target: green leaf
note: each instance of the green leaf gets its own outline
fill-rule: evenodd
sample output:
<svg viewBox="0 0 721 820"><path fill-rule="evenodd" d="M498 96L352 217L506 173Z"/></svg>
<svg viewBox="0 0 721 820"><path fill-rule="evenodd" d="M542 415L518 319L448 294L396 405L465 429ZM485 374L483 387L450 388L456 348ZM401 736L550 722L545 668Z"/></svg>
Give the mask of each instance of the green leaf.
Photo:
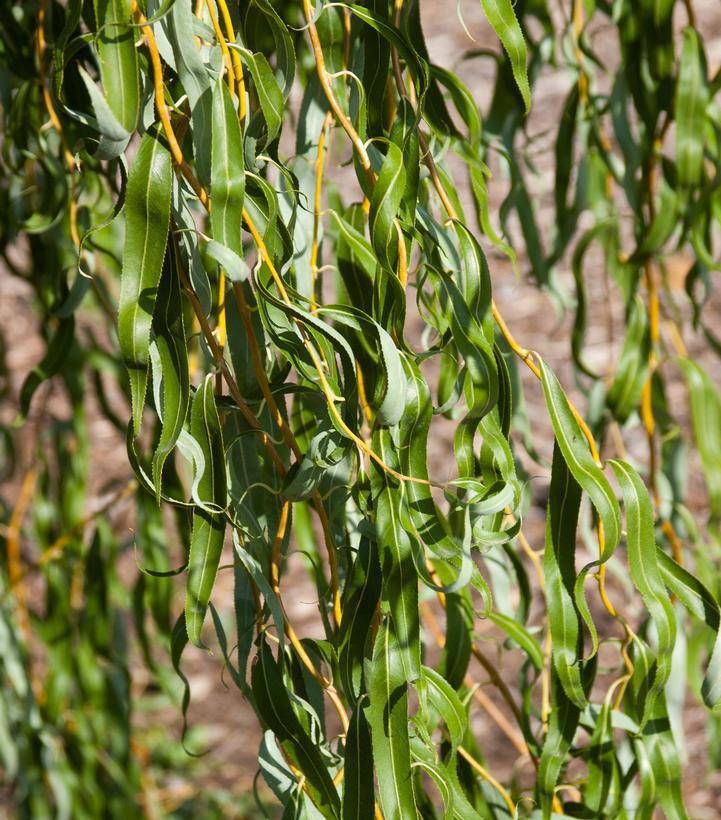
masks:
<svg viewBox="0 0 721 820"><path fill-rule="evenodd" d="M551 708L548 729L544 742L539 763L538 781L537 785L544 818L551 817L552 798L569 750L574 741L579 722L581 711L566 695L565 690L554 668L551 674Z"/></svg>
<svg viewBox="0 0 721 820"><path fill-rule="evenodd" d="M161 434L153 457L152 468L153 481L156 489L156 499L159 505L161 496L163 465L175 446L186 419L190 398L190 388L187 351L181 299L180 282L174 255L170 254L166 259L153 318L153 329L159 357L162 382L161 414L162 420Z"/></svg>
<svg viewBox="0 0 721 820"><path fill-rule="evenodd" d="M284 102L283 93L265 56L261 52L254 53L244 48L230 44L239 51L251 74L266 127L266 144L272 143L279 134L282 122L282 113L284 109Z"/></svg>
<svg viewBox="0 0 721 820"><path fill-rule="evenodd" d="M428 667L424 666L422 671L425 690L429 703L437 712L445 724L453 751L462 743L467 728L468 720L467 713L458 695L446 680L436 671Z"/></svg>
<svg viewBox="0 0 721 820"><path fill-rule="evenodd" d="M527 53L525 41L511 0L480 0L489 22L499 38L510 60L514 78L523 99L526 114L530 111L531 101L527 70Z"/></svg>
<svg viewBox="0 0 721 820"><path fill-rule="evenodd" d="M381 626L375 641L373 657L366 670L368 685L369 702L366 711L371 729L373 751L381 809L385 819L396 820L416 816L416 809L411 768L408 722L408 684L399 644L388 623L384 622Z"/></svg>
<svg viewBox="0 0 721 820"><path fill-rule="evenodd" d="M721 399L717 390L705 369L696 362L683 358L678 363L686 379L690 395L694 435L701 458L705 479L710 498L710 511L714 520L721 520L721 436L717 433L721 428Z"/></svg>
<svg viewBox="0 0 721 820"><path fill-rule="evenodd" d="M276 72L282 77L283 95L286 100L289 96L295 79L296 59L292 36L286 24L273 7L271 0L254 0L250 10L256 9L265 16L265 23L271 30L276 47Z"/></svg>
<svg viewBox="0 0 721 820"><path fill-rule="evenodd" d="M374 768L370 729L363 710L360 706L352 714L346 736L344 760L344 789L341 815L343 820L370 820L374 815L375 804L373 774Z"/></svg>
<svg viewBox="0 0 721 820"><path fill-rule="evenodd" d="M648 376L648 357L650 346L650 339L646 307L638 295L631 303L622 354L616 366L613 381L609 389L607 399L609 407L620 423L625 423L631 413L639 407L642 390Z"/></svg>
<svg viewBox="0 0 721 820"><path fill-rule="evenodd" d="M540 672L543 667L543 652L537 641L525 627L515 619L501 613L491 612L488 618L505 632L509 639L517 644L526 654L531 662L536 668Z"/></svg>
<svg viewBox="0 0 721 820"><path fill-rule="evenodd" d="M657 637L656 666L653 681L648 691L640 726L644 727L654 708L656 698L661 694L670 674L672 657L676 636L675 617L656 558L653 508L646 488L636 471L625 462L611 461L623 493L627 524L627 546L629 567L634 584L638 590L654 623Z"/></svg>
<svg viewBox="0 0 721 820"><path fill-rule="evenodd" d="M245 173L242 136L238 116L223 78L219 77L213 89L212 110L211 189L212 206L211 215L211 227L213 239L242 259L243 255L241 236L242 217L245 186Z"/></svg>
<svg viewBox="0 0 721 820"><path fill-rule="evenodd" d="M380 595L381 581L380 566L378 562L378 549L375 541L362 536L357 554L344 587L342 609L343 615L338 636L339 648L339 666L343 689L349 700L354 701L359 698L363 690L362 679L365 650L372 621Z"/></svg>
<svg viewBox="0 0 721 820"><path fill-rule="evenodd" d="M324 818L336 818L340 816L340 800L318 746L304 729L294 710L278 664L275 660L265 638L261 636L258 653L251 672L252 689L258 711L263 721L274 734L281 745L305 779L310 797Z"/></svg>
<svg viewBox="0 0 721 820"><path fill-rule="evenodd" d="M698 579L678 564L658 547L657 552L658 563L666 585L671 591L691 613L715 633L713 648L703 683L702 692L704 703L710 708L717 712L721 710L721 611L715 597Z"/></svg>
<svg viewBox="0 0 721 820"><path fill-rule="evenodd" d="M618 543L620 535L620 508L614 492L600 467L596 463L591 455L587 441L577 420L572 413L568 400L555 375L539 357L544 394L558 445L568 468L576 481L589 496L603 524L605 539L604 551L601 559L605 561L612 555Z"/></svg>
<svg viewBox="0 0 721 820"><path fill-rule="evenodd" d="M640 806L650 809L660 804L666 816L675 820L686 820L687 816L681 791L681 765L677 745L670 726L665 695L663 691L656 700L651 716L640 736L633 743L641 783ZM653 664L653 659L647 646L640 641L634 643L631 649L631 659L635 669L625 697L633 717L639 718L643 707L643 696Z"/></svg>
<svg viewBox="0 0 721 820"><path fill-rule="evenodd" d="M97 29L96 45L105 101L117 122L128 135L135 130L140 110L140 96L138 62L135 46L135 30L132 26L131 0L94 0L94 6Z"/></svg>
<svg viewBox="0 0 721 820"><path fill-rule="evenodd" d="M212 239L207 242L203 248L203 253L218 263L229 277L232 282L243 282L247 280L250 274L248 267L242 256L230 249L227 245Z"/></svg>
<svg viewBox="0 0 721 820"><path fill-rule="evenodd" d="M197 646L203 646L201 636L203 623L214 584L223 547L225 530L225 518L223 512L210 512L208 507L223 510L227 502L226 475L222 435L213 390L214 377L210 373L196 392L192 402L190 426L191 434L201 447L204 463L196 490L197 498L203 505L194 509L189 558L185 610L186 623L189 640Z"/></svg>
<svg viewBox="0 0 721 820"><path fill-rule="evenodd" d="M81 77L89 94L95 116L95 123L88 116L88 121L96 126L100 134L99 146L93 155L99 159L114 159L122 154L126 148L132 134L119 124L108 103L84 69L80 65L78 69Z"/></svg>
<svg viewBox="0 0 721 820"><path fill-rule="evenodd" d="M588 756L588 778L584 792L584 798L590 810L595 812L597 816L617 816L623 794L620 767L616 757L613 729L611 698L607 696L602 705L595 720L595 726L589 743Z"/></svg>
<svg viewBox="0 0 721 820"><path fill-rule="evenodd" d="M680 58L680 65L675 104L676 138L676 160L679 182L684 186L693 187L699 185L703 168L706 109L709 99L706 64L702 42L697 32L691 27L686 27L683 32L683 39Z"/></svg>
<svg viewBox="0 0 721 820"><path fill-rule="evenodd" d="M442 275L438 278L442 294L445 298L445 309L455 342L464 359L470 381L469 400L473 424L492 409L498 400L499 383L497 366L493 349L478 322L466 303L461 292L450 276Z"/></svg>
<svg viewBox="0 0 721 820"><path fill-rule="evenodd" d="M580 617L574 602L576 534L581 494L581 488L573 476L556 441L554 452L546 522L546 542L544 556L544 572L549 624L551 634L553 664L566 697L580 710L587 704L581 674L582 637Z"/></svg>
<svg viewBox="0 0 721 820"><path fill-rule="evenodd" d="M195 35L194 25L195 17L190 0L175 0L169 13L162 21L161 26L165 31L172 50L172 61L169 54L166 58L177 73L189 102L194 157L199 179L206 186L209 182L210 176L212 103L211 78L199 49L187 47Z"/></svg>
<svg viewBox="0 0 721 820"><path fill-rule="evenodd" d="M403 198L406 177L402 151L395 143L389 142L387 152L371 196L369 222L369 232L372 245L379 260L390 272L394 272L397 258L399 237L394 222Z"/></svg>
<svg viewBox="0 0 721 820"><path fill-rule="evenodd" d="M406 392L406 379L398 349L389 335L380 325L376 325L377 334L378 336L384 381L382 397L378 410L378 422L391 427L400 421L404 413Z"/></svg>
<svg viewBox="0 0 721 820"><path fill-rule="evenodd" d="M127 186L125 211L126 219L119 303L118 330L121 353L129 374L131 391L134 435L139 435L147 383L150 331L157 293L165 256L170 219L170 199L172 179L172 166L169 152L152 133L146 133L142 138L139 149L131 168Z"/></svg>
<svg viewBox="0 0 721 820"><path fill-rule="evenodd" d="M374 490L375 522L383 581L382 599L389 606L396 651L402 660L407 682L419 677L421 672L419 612L418 605L418 576L415 567L411 537L402 525L403 485L380 468L375 466L371 479ZM393 453L391 436L387 430L379 429L373 436L373 447L383 460L393 468Z"/></svg>

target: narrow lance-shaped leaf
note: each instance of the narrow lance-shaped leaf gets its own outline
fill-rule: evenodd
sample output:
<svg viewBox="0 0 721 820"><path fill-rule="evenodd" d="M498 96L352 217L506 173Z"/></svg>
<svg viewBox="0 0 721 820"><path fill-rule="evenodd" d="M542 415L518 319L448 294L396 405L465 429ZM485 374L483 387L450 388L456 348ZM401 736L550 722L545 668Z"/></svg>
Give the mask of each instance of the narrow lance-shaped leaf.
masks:
<svg viewBox="0 0 721 820"><path fill-rule="evenodd" d="M373 659L369 662L366 674L369 687L369 703L366 709L371 731L374 760L377 775L381 809L384 817L393 820L416 816L416 810L411 769L408 723L408 683L397 641L387 620L382 624L375 641Z"/></svg>
<svg viewBox="0 0 721 820"><path fill-rule="evenodd" d="M93 80L80 65L78 71L84 83L90 98L94 114L94 120L88 115L87 122L98 130L99 134L98 146L93 155L98 159L114 159L122 154L128 144L131 134L122 126L118 122L107 101Z"/></svg>
<svg viewBox="0 0 721 820"><path fill-rule="evenodd" d="M357 554L350 571L344 589L342 616L339 633L339 661L341 681L346 697L352 701L361 696L364 653L368 637L368 633L380 594L381 578L376 541L362 536Z"/></svg>
<svg viewBox="0 0 721 820"><path fill-rule="evenodd" d="M623 493L627 524L627 539L628 559L632 580L642 597L655 626L657 638L657 656L654 677L647 694L643 714L640 719L641 729L653 712L655 701L662 691L671 671L671 663L676 634L674 613L656 559L653 510L648 492L636 471L625 462L611 461Z"/></svg>
<svg viewBox="0 0 721 820"><path fill-rule="evenodd" d="M258 654L252 668L251 680L253 693L258 711L263 721L274 734L306 781L308 792L315 806L324 818L337 818L340 814L340 799L316 742L310 737L301 724L294 710L278 664L275 660L265 638L261 638Z"/></svg>
<svg viewBox="0 0 721 820"><path fill-rule="evenodd" d="M531 109L531 98L527 70L527 51L525 41L511 0L481 0L484 11L490 23L500 40L510 59L513 75L524 102L526 113Z"/></svg>
<svg viewBox="0 0 721 820"><path fill-rule="evenodd" d="M711 515L717 522L721 517L721 437L717 434L721 426L721 399L718 392L708 374L699 364L688 359L680 359L679 364L686 378L689 387L694 433L701 458L706 483L710 498Z"/></svg>
<svg viewBox="0 0 721 820"><path fill-rule="evenodd" d="M284 105L283 93L264 54L260 52L254 53L239 46L232 46L239 51L251 74L262 114L266 124L266 142L271 143L276 138L281 128Z"/></svg>
<svg viewBox="0 0 721 820"><path fill-rule="evenodd" d="M716 634L702 687L702 697L707 706L717 712L721 711L721 611L714 595L694 576L659 548L657 548L657 560L666 585L685 607L690 612Z"/></svg>
<svg viewBox="0 0 721 820"><path fill-rule="evenodd" d="M402 472L424 482L428 480L428 458L427 445L433 411L429 388L418 367L409 357L403 357L403 363L406 373L406 392L404 413L399 426L400 464ZM461 550L451 537L449 529L433 498L430 485L418 482L406 482L404 489L408 503L408 512L415 530L426 547L437 555L449 559L460 557ZM442 577L443 584L451 583L448 578Z"/></svg>
<svg viewBox="0 0 721 820"><path fill-rule="evenodd" d="M420 643L418 597L418 578L414 562L411 538L402 525L403 485L377 467L372 476L374 491L376 530L383 581L382 599L386 602L389 608L396 650L405 669L406 681L412 681L420 675ZM374 436L374 447L383 460L392 459L393 454L389 431L381 429Z"/></svg>
<svg viewBox="0 0 721 820"><path fill-rule="evenodd" d="M344 762L344 789L342 805L342 820L370 820L374 815L374 807L373 758L370 729L363 708L359 706L352 715L346 736Z"/></svg>
<svg viewBox="0 0 721 820"><path fill-rule="evenodd" d="M497 366L492 346L464 300L462 294L451 277L446 275L440 275L439 282L444 300L444 305L455 342L464 359L468 371L470 384L469 394L470 398L469 421L475 424L496 404L498 398L499 384ZM461 468L464 474L468 474L468 464Z"/></svg>
<svg viewBox="0 0 721 820"><path fill-rule="evenodd" d="M241 235L243 205L245 186L245 170L242 137L238 113L235 109L226 84L221 76L213 88L212 111L211 195L212 199L211 224L213 239L220 243L242 258L243 254Z"/></svg>
<svg viewBox="0 0 721 820"><path fill-rule="evenodd" d="M197 496L204 506L195 506L189 556L185 612L189 641L202 647L201 634L203 623L215 580L224 541L225 525L224 509L227 502L226 478L223 441L213 390L214 375L209 374L196 392L192 402L190 426L191 434L201 448L204 460L204 468L197 485ZM220 511L216 512L209 511L209 507Z"/></svg>
<svg viewBox="0 0 721 820"><path fill-rule="evenodd" d="M161 276L170 221L170 199L172 179L172 166L169 152L155 136L149 132L144 135L129 174L125 206L126 218L119 305L118 330L121 353L129 374L131 391L134 435L139 435L147 384L150 331L159 281Z"/></svg>
<svg viewBox="0 0 721 820"><path fill-rule="evenodd" d="M442 719L446 727L453 752L461 744L468 725L468 717L465 709L458 694L440 674L429 667L423 666L423 684L429 703Z"/></svg>
<svg viewBox="0 0 721 820"><path fill-rule="evenodd" d="M648 375L648 356L650 341L646 308L639 296L631 302L623 350L614 375L613 381L608 391L607 402L614 415L620 423L625 423L630 415L639 405L642 390Z"/></svg>
<svg viewBox="0 0 721 820"><path fill-rule="evenodd" d="M166 54L165 58L171 64L178 75L189 101L195 164L199 180L207 186L210 177L211 131L210 125L211 119L211 79L200 50L188 46L193 41L195 17L191 0L174 0L170 12L161 24L167 34L167 38L172 48L172 54Z"/></svg>
<svg viewBox="0 0 721 820"><path fill-rule="evenodd" d="M678 750L670 725L665 693L662 691L655 701L650 717L642 731L633 742L641 783L640 808L652 809L660 804L667 818L671 820L684 820L688 817L681 792L681 764ZM652 672L654 660L648 647L643 641L634 641L630 650L634 671L626 691L625 703L633 718L640 721L645 710L645 695L647 691L647 682Z"/></svg>
<svg viewBox="0 0 721 820"><path fill-rule="evenodd" d="M588 759L589 776L584 791L584 798L590 809L600 816L618 816L619 805L623 795L620 768L616 755L612 718L612 702L613 688L605 698L598 715L596 725L589 742Z"/></svg>
<svg viewBox="0 0 721 820"><path fill-rule="evenodd" d="M173 252L166 259L159 289L153 324L162 377L162 425L160 438L153 457L152 470L158 504L161 496L163 464L176 444L186 419L190 396L190 384L188 368L188 358L181 300L180 282Z"/></svg>
<svg viewBox="0 0 721 820"><path fill-rule="evenodd" d="M505 632L507 636L523 650L532 664L540 672L543 666L543 654L540 646L529 630L527 629L517 620L501 613L491 612L488 617L495 624Z"/></svg>
<svg viewBox="0 0 721 820"><path fill-rule="evenodd" d="M136 127L140 105L140 93L137 55L135 47L135 30L132 26L131 0L94 0L94 4L98 34L96 41L101 75L106 101L117 121L127 133L132 133Z"/></svg>
<svg viewBox="0 0 721 820"><path fill-rule="evenodd" d="M385 158L371 197L369 223L369 229L371 242L380 262L392 273L395 269L399 237L394 222L402 201L405 187L405 173L402 150L395 143L388 143L388 152Z"/></svg>
<svg viewBox="0 0 721 820"><path fill-rule="evenodd" d="M574 602L576 534L581 494L581 489L568 468L557 443L555 443L546 524L546 542L544 556L544 572L549 624L551 634L553 663L566 696L576 707L583 708L586 702L581 675L581 620Z"/></svg>
<svg viewBox="0 0 721 820"><path fill-rule="evenodd" d="M538 778L538 789L544 820L551 817L554 792L568 752L574 740L582 711L568 698L556 672L553 668L551 674L551 709L548 728L544 742L540 760Z"/></svg>
<svg viewBox="0 0 721 820"><path fill-rule="evenodd" d="M683 40L680 58L680 68L675 102L676 138L676 158L679 181L684 186L695 186L699 183L703 167L705 123L705 113L709 98L706 64L702 42L697 32L691 26L683 30Z"/></svg>
<svg viewBox="0 0 721 820"><path fill-rule="evenodd" d="M614 492L600 467L594 461L584 434L556 377L539 356L540 367L544 393L558 446L571 473L584 492L588 494L602 522L605 536L605 545L602 560L607 560L616 548L620 535L620 508Z"/></svg>

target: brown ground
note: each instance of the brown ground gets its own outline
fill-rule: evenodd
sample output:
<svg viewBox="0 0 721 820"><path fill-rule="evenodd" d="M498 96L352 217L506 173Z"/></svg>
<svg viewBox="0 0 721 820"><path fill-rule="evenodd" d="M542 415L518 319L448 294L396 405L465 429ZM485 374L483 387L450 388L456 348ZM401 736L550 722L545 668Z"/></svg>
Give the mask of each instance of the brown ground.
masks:
<svg viewBox="0 0 721 820"><path fill-rule="evenodd" d="M211 751L196 767L237 795L248 792L256 772L256 753L260 736L253 713L234 687L222 684L220 658L189 650L184 663L194 692L189 717L192 724L204 726L203 745L211 745ZM506 259L489 250L495 297L510 327L526 347L541 351L568 389L573 385L569 363L569 320L558 322L548 298L524 280L517 282ZM553 144L549 129L554 128L571 80L563 68L545 70L533 93L536 103L527 130L537 136L535 161L540 171L537 178L528 177L542 228L549 228L553 218L551 165ZM433 62L453 68L463 50L472 47L497 46L476 0L462 2L463 17L477 44L469 42L454 13L455 2L423 1L425 27ZM29 289L0 269L0 327L13 327L7 359L15 398L24 375L41 356L44 348L29 303ZM689 814L697 820L721 817L721 772L708 772L705 711L689 701L683 718L687 755L687 795ZM124 441L96 409L90 408L92 447L92 497L88 512L98 507L117 484L131 475L125 459ZM591 322L586 350L589 362L602 370L616 356L622 340L620 308L606 301L601 267L588 277ZM292 556L283 583L290 617L301 635L319 635L315 591L306 574L303 558ZM506 777L516 756L505 737L480 709L473 712L473 725L497 776ZM704 0L696 4L712 73L721 62L721 10L712 0ZM539 438L541 455L550 456L551 441L540 387L524 375L529 414ZM493 79L489 61L475 61L460 66L459 73L475 92L483 110L489 99ZM432 443L430 468L432 476L446 479L451 445L447 431L440 426ZM137 721L145 727L155 723L180 726L176 707L141 711ZM524 530L536 549L543 541L543 507L532 508ZM701 339L687 337L690 354L704 361L721 385L720 365L707 351ZM214 598L222 614L228 614L232 605L232 582L228 573L221 573ZM698 462L690 462L690 483L695 510L702 513L704 493ZM671 366L667 371L674 408L686 408L685 392ZM528 462L537 496L541 502L549 470ZM180 796L198 787L201 778L182 776L167 785ZM128 509L121 506L111 513L120 533L133 529ZM496 205L501 200L507 183L496 166L490 192ZM19 437L20 468L29 464L32 454L31 436ZM519 660L504 654L500 670L504 678L513 682ZM721 318L721 299L717 298L708 307L707 317L712 328ZM61 414L66 410L54 392L47 401L46 412ZM595 44L604 55L613 55L615 43L600 40ZM145 671L137 669L136 690L142 692L148 679ZM137 570L130 556L124 571L129 580ZM483 688L502 710L503 705L492 686ZM14 406L1 408L4 421L15 415ZM565 284L571 279L563 263L558 267ZM479 683L487 681L482 669L472 672ZM8 499L11 487L0 487L0 494ZM609 322L615 330L613 343L609 345ZM34 404L35 411L42 403L43 387ZM493 630L481 628L482 635L493 639ZM490 640L485 646L492 657L494 645ZM683 270L688 260L678 259L678 266ZM517 775L524 781L523 766ZM33 431L32 417L27 430Z"/></svg>

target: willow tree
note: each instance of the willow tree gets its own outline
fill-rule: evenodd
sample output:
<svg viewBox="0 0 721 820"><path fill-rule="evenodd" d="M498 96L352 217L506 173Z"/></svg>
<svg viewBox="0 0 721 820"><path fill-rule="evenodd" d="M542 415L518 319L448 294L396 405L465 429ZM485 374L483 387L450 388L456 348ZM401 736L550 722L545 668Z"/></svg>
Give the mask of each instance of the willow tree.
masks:
<svg viewBox="0 0 721 820"><path fill-rule="evenodd" d="M548 3L541 0L480 0L493 40L470 46L456 69L431 62L418 0L348 2L191 0L7 2L2 12L2 250L8 269L29 283L48 353L22 384L16 426L34 411L50 377L67 397L66 421L53 427L7 509L1 633L4 697L0 715L4 764L25 814L56 810L67 816L122 816L143 786L131 721L125 611L132 605L115 573L125 534L83 511L91 437L84 400L94 392L101 412L124 431L135 480L110 499L135 498L138 557L134 633L152 674L168 689L190 653L213 647L264 731L259 769L288 817L650 817L657 806L670 818L687 817L681 783L684 691L716 711L721 705L717 561L721 512L721 399L705 367L687 354L684 339L715 356L721 344L703 318L719 258L721 116L691 0ZM511 268L546 294L560 317L573 318L563 380L501 314L492 287ZM566 68L568 92L555 130L552 231L531 191L529 111L545 104L537 80L549 66ZM598 275L625 318L610 372L600 372L587 356L588 283ZM304 637L287 602L294 592L285 576L290 553L301 554L317 594L322 639ZM545 545L528 543L523 523L534 497L529 471L548 475ZM525 768L509 775L508 756L478 731L477 710L497 725ZM687 506L686 454L702 466L709 504ZM496 67L490 105L482 112L471 76L480 59ZM443 477L429 471L428 444L441 418L449 462ZM686 383L692 421L667 399L668 383ZM683 290L669 286L669 260L690 259ZM547 417L528 418L523 390L543 395ZM216 584L222 560L235 579L231 601ZM457 5L448 0L431 11L454 16ZM42 596L28 596L30 577L40 579ZM489 198L489 166L499 169ZM172 568L178 542L186 560ZM495 657L480 637L497 640Z"/></svg>

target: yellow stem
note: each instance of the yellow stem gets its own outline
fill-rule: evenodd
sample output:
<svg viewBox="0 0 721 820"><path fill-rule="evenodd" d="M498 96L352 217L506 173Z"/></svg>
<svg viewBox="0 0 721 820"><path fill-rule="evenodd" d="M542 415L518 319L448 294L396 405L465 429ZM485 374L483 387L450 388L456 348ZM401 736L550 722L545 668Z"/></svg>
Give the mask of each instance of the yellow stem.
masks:
<svg viewBox="0 0 721 820"><path fill-rule="evenodd" d="M359 362L356 362L356 371L360 403L365 417L369 425L372 424L373 418L371 409L368 402L362 370Z"/></svg>
<svg viewBox="0 0 721 820"><path fill-rule="evenodd" d="M522 531L519 531L517 538L522 548L527 556L531 561L533 565L539 582L539 586L543 594L545 594L545 579L543 567L538 554L531 546Z"/></svg>
<svg viewBox="0 0 721 820"><path fill-rule="evenodd" d="M573 11L574 38L575 52L579 75L578 81L580 102L583 106L588 100L588 77L583 68L583 54L580 45L584 22L584 9L583 0L574 0Z"/></svg>
<svg viewBox="0 0 721 820"><path fill-rule="evenodd" d="M233 63L227 43L222 31L214 6L214 0L210 0L207 4L207 8L215 35L221 50L228 75L228 85L231 97L235 97L235 75Z"/></svg>
<svg viewBox="0 0 721 820"><path fill-rule="evenodd" d="M246 98L244 80L243 68L239 53L236 49L232 49L231 54L239 101L239 118L242 124L246 115ZM227 4L225 0L218 0L218 4L227 34L228 39L230 43L236 44L236 36Z"/></svg>
<svg viewBox="0 0 721 820"><path fill-rule="evenodd" d="M503 799L512 815L515 816L516 808L507 790L490 773L490 772L477 761L472 756L464 747L459 745L458 752L480 776L496 789Z"/></svg>
<svg viewBox="0 0 721 820"><path fill-rule="evenodd" d="M311 311L317 310L316 293L318 269L318 238L320 223L324 158L324 154L326 135L332 121L333 113L329 111L324 118L318 141L317 156L315 166L316 171L313 212L313 227L310 262L311 272Z"/></svg>
<svg viewBox="0 0 721 820"><path fill-rule="evenodd" d="M312 47L314 54L319 81L333 113L340 124L346 132L351 140L357 153L362 166L373 183L375 180L375 175L372 169L369 156L363 142L337 100L333 91L330 78L326 69L323 53L314 19L315 11L311 4L310 0L303 0L304 11Z"/></svg>
<svg viewBox="0 0 721 820"><path fill-rule="evenodd" d="M185 160L177 138L173 129L164 95L163 74L162 65L156 41L151 26L147 25L147 20L137 5L137 0L132 0L132 11L139 24L149 50L153 72L154 97L156 109L169 145L171 156L183 175L191 186L202 205L209 211L210 205L210 200L207 193L195 176Z"/></svg>
<svg viewBox="0 0 721 820"><path fill-rule="evenodd" d="M319 685L323 688L337 712L344 732L348 731L349 719L338 693L334 686L317 668L309 656L289 621L282 599L280 587L280 574L281 548L289 520L290 502L286 500L282 504L278 529L272 546L271 557L271 585L280 603L283 614L285 631L299 658Z"/></svg>
<svg viewBox="0 0 721 820"><path fill-rule="evenodd" d="M219 345L222 350L225 347L227 335L226 316L225 310L226 284L225 272L221 269L219 276L218 315L217 336Z"/></svg>

